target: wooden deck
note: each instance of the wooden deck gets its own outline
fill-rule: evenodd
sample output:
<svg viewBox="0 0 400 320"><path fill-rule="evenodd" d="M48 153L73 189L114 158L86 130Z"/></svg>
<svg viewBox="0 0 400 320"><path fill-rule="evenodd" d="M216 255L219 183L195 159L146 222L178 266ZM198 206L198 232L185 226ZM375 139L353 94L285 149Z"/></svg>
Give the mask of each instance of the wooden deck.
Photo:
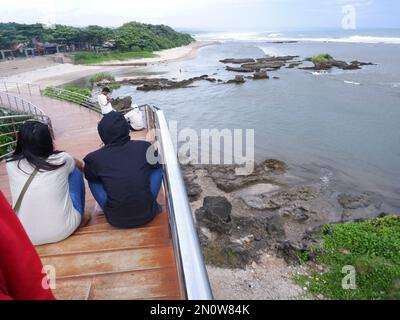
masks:
<svg viewBox="0 0 400 320"><path fill-rule="evenodd" d="M169 219L163 190L159 196L159 202L164 209L163 213L147 226L132 230L121 230L111 227L100 212L96 212L98 208L87 186L86 210L93 214L90 224L86 227L80 229L72 236L61 243L36 247L44 265L55 266L57 274L57 288L54 292L58 299L67 300L119 300L150 299L175 300L184 298L184 294L180 289L174 254L169 231ZM97 149L101 144L97 131L97 125L100 119L98 114L72 104L58 101L43 97L24 97L39 107L51 118L55 133L57 149L66 151L75 157L81 159L88 153ZM0 189L10 200L10 192L4 162L0 166ZM145 139L145 132L135 134L134 139Z"/></svg>

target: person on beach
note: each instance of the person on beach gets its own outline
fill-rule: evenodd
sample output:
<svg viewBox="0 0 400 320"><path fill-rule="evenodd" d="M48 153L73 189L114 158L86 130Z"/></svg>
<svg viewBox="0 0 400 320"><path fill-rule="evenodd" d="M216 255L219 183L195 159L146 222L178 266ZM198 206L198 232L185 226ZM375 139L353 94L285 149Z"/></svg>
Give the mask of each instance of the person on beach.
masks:
<svg viewBox="0 0 400 320"><path fill-rule="evenodd" d="M0 300L54 300L55 298L49 286L44 287L43 284L47 284L49 279L45 279L46 273L44 272L42 263L36 251L18 218L10 206L4 195L0 192L0 224L1 228L0 237Z"/></svg>
<svg viewBox="0 0 400 320"><path fill-rule="evenodd" d="M101 113L102 111L103 116L113 111L115 111L112 106L110 99L110 95L111 91L108 87L106 87L102 89L102 91L98 97L98 102L101 108Z"/></svg>
<svg viewBox="0 0 400 320"><path fill-rule="evenodd" d="M85 203L85 188L82 171L77 168L82 168L83 164L66 153L55 150L51 133L47 124L29 120L22 125L18 134L17 144L15 152L7 162L7 169L14 208L29 237L34 245L40 245L58 242L67 238L88 218L84 216Z"/></svg>
<svg viewBox="0 0 400 320"><path fill-rule="evenodd" d="M84 160L85 164L84 169L85 176L88 181L93 196L104 212L107 220L112 226L119 228L133 228L145 225L153 220L157 214L161 212L161 207L157 204L157 199L162 183L163 172L159 164L153 165L148 162L147 153L152 146L149 142L141 141L131 141L129 124L121 113L111 112L104 116L98 126L98 133L106 146L86 156Z"/></svg>

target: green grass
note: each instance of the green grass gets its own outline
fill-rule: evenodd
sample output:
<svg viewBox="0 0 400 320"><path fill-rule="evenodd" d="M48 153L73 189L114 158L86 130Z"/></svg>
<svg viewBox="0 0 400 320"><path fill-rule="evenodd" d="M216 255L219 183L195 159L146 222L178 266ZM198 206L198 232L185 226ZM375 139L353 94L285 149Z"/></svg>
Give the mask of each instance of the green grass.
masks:
<svg viewBox="0 0 400 320"><path fill-rule="evenodd" d="M15 135L11 135L1 136L3 134L13 132L13 127L11 126L0 126L0 141L0 145L12 142L16 140L16 139ZM1 156L5 155L14 150L15 144L14 144L9 145L4 147L0 147L0 156ZM3 111L5 110L0 109L0 116L22 115L21 113L9 112ZM0 125L2 125L13 122L12 121L12 120L0 120ZM20 119L17 121L20 122L27 120L31 118L31 116L27 115L26 118ZM18 127L20 126L19 124Z"/></svg>
<svg viewBox="0 0 400 320"><path fill-rule="evenodd" d="M77 104L83 106L87 106L89 101L92 96L91 92L89 90L83 89L76 87L67 86L63 88L66 90L69 90L73 92L80 94L78 95L73 95L69 94L66 92L59 93L54 87L48 87L43 90L42 93L45 96L52 98Z"/></svg>
<svg viewBox="0 0 400 320"><path fill-rule="evenodd" d="M317 63L326 62L333 59L333 57L331 55L327 54L322 54L315 56L311 58L312 62Z"/></svg>
<svg viewBox="0 0 400 320"><path fill-rule="evenodd" d="M92 97L92 94L90 90L78 87L72 86L64 86L63 89L72 92L77 93L84 96L88 97Z"/></svg>
<svg viewBox="0 0 400 320"><path fill-rule="evenodd" d="M323 246L312 249L313 253L317 252L317 257L315 262L326 267L327 271L321 273L312 269L311 275L304 275L293 277L297 283L308 288L311 293L316 295L321 294L330 299L347 300L368 300L391 299L400 299L400 216L388 216L383 218L375 219L366 222L337 225L329 225L324 228L323 235ZM345 290L342 286L342 282L345 276L342 272L345 266L354 266L356 273L356 289Z"/></svg>
<svg viewBox="0 0 400 320"><path fill-rule="evenodd" d="M115 77L111 74L107 72L102 72L94 75L89 78L89 81L92 87L97 83L102 81L105 80L112 82L116 81L115 80Z"/></svg>
<svg viewBox="0 0 400 320"><path fill-rule="evenodd" d="M112 61L124 61L132 59L151 58L157 57L157 55L153 53L146 51L130 51L126 52L107 52L103 53L85 52L78 52L74 54L76 64L97 64Z"/></svg>

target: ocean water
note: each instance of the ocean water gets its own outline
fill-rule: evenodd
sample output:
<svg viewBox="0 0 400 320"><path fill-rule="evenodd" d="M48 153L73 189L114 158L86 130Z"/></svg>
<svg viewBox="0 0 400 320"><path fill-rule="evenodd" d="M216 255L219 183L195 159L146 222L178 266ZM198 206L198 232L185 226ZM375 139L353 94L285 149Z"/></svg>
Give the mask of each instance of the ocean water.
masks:
<svg viewBox="0 0 400 320"><path fill-rule="evenodd" d="M287 33L276 32L252 34L199 34L198 39L217 40L222 42L201 49L195 59L125 71L120 77L140 75L159 76L170 78L184 79L205 74L225 80L234 78L236 73L227 72L219 59L230 58L254 58L283 55L298 55L303 58L326 52L338 59L348 61L357 60L377 63L377 66L368 66L356 71L335 70L327 73L317 73L303 70L283 68L276 72L269 72L271 80L249 81L242 85L213 84L206 82L197 82L193 88L164 91L140 92L126 85L112 94L116 96L131 95L137 104L151 103L165 110L168 120L178 120L180 129L188 127L198 130L205 128L231 128L256 129L256 159L276 158L286 161L294 173L312 181L321 181L341 190L355 192L370 191L382 194L395 212L400 210L400 30L365 32L310 33L305 32ZM297 43L272 43L284 40L299 40ZM278 76L280 80L273 80L272 76Z"/></svg>

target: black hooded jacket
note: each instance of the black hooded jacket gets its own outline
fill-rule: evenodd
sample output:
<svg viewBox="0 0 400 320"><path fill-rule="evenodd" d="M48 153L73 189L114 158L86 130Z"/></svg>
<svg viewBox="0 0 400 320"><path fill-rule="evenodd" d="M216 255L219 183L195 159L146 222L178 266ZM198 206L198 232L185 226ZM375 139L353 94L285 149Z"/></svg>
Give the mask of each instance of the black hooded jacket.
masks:
<svg viewBox="0 0 400 320"><path fill-rule="evenodd" d="M153 220L156 215L158 206L150 191L150 171L159 166L153 166L148 163L146 156L148 150L151 144L144 141L131 141L129 136L130 132L129 126L125 118L120 113L112 112L104 116L99 124L98 129L99 135L106 146L90 154L84 159L85 163L85 174L86 178L89 182L102 183L107 193L108 199L105 210L105 214L108 222L112 225L119 228L132 228L141 226L146 224Z"/></svg>

